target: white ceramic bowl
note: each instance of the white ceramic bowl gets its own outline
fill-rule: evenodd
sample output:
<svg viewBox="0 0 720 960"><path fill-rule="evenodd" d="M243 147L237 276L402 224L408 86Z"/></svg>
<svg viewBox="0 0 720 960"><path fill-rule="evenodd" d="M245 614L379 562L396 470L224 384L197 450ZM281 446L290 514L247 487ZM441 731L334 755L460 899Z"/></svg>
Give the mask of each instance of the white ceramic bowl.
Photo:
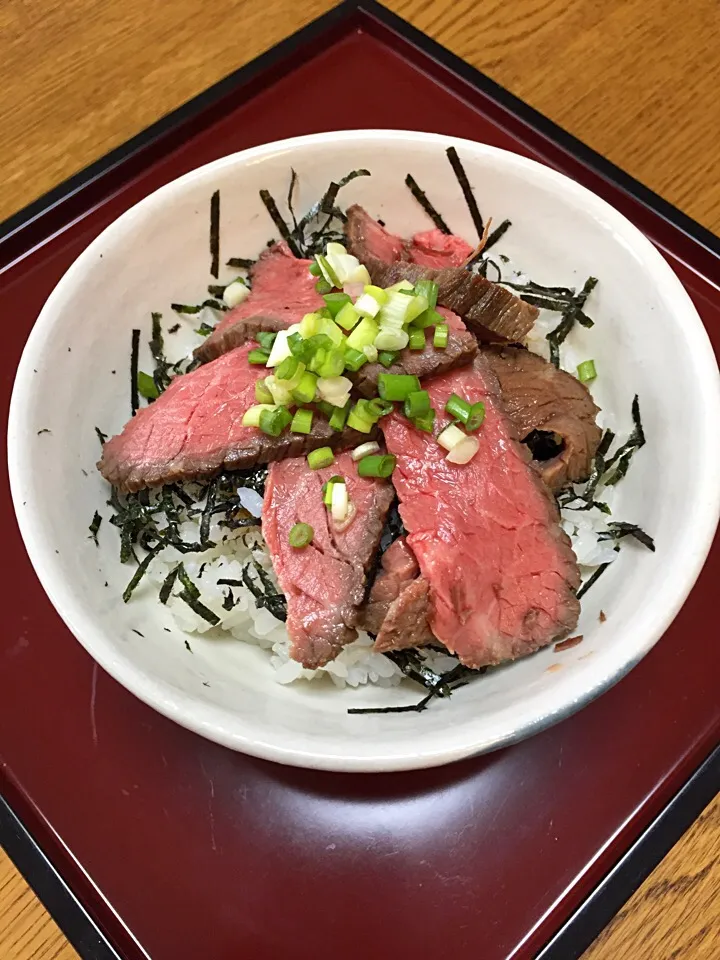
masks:
<svg viewBox="0 0 720 960"><path fill-rule="evenodd" d="M485 145L417 132L356 131L310 136L262 146L215 161L161 188L121 216L84 251L53 291L31 333L16 378L9 428L9 464L15 507L27 549L41 583L71 631L103 668L146 703L192 730L232 748L285 763L336 770L381 771L437 765L509 744L573 713L623 676L659 640L691 589L709 548L718 517L720 392L717 368L706 333L686 292L663 258L640 232L609 205L574 182L536 162ZM421 714L349 716L346 707L414 702L417 690L338 690L330 685L276 684L265 652L237 641L193 640L194 655L188 655L179 632L165 632L167 612L149 595L124 605L120 596L129 574L117 559L117 531L104 522L97 549L86 533L95 508L107 517L107 487L93 467L99 452L94 426L116 433L128 417L130 328L148 329L151 310L168 311L170 301L196 302L208 284L208 197L219 187L222 197L221 256L255 256L274 232L257 192L263 187L284 198L291 165L300 176L299 210L319 197L330 180L363 165L373 172L344 189L343 203L358 201L403 235L429 226L402 181L409 170L426 188L455 231L473 240L473 226L443 151L452 142L457 146L485 215L514 222L500 248L538 282L578 285L591 273L601 279L591 305L596 327L579 331L579 348L598 363L595 397L619 432L628 431L632 395L639 393L648 441L617 491L615 517L639 523L656 538L657 553L628 547L585 598L579 628L585 642L560 654L550 649L487 675Z"/></svg>

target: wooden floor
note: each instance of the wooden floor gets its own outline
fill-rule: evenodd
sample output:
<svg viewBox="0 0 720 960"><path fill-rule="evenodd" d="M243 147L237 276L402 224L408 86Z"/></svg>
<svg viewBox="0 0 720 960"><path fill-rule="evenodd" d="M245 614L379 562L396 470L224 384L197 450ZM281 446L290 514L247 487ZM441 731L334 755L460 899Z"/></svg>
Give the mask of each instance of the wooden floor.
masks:
<svg viewBox="0 0 720 960"><path fill-rule="evenodd" d="M479 0L388 0L387 5L514 92L715 232L720 231L720 9L717 0ZM156 0L2 0L0 7L0 220L332 6L325 0ZM720 955L720 801L716 800L629 902L586 955L585 960L716 960ZM7 859L0 856L0 960L71 960L75 955Z"/></svg>

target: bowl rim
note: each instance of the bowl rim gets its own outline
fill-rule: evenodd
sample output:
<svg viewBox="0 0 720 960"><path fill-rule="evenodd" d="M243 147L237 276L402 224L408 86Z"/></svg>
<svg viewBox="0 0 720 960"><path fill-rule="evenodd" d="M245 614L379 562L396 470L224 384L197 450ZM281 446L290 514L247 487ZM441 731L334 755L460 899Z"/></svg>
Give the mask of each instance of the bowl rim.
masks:
<svg viewBox="0 0 720 960"><path fill-rule="evenodd" d="M51 292L30 332L18 367L11 397L7 439L10 486L17 520L27 553L44 590L70 631L99 665L140 700L186 728L223 745L265 759L300 767L351 772L399 771L440 765L507 746L567 718L621 679L647 654L672 622L693 587L711 547L720 512L720 446L712 442L720 416L720 376L707 332L683 284L653 244L631 221L595 193L546 164L491 145L447 135L404 130L376 130L371 129L320 133L274 141L221 157L188 172L153 191L116 218L80 253ZM643 626L629 656L608 666L600 675L579 683L579 678L560 677L551 693L550 709L531 712L520 722L485 732L472 723L466 724L465 736L458 736L444 748L416 746L369 757L351 750L340 755L277 743L277 736L265 739L243 733L227 710L178 691L168 683L147 675L126 658L120 658L69 588L69 582L54 572L52 549L46 544L37 516L23 505L24 478L33 467L23 428L33 387L31 374L65 297L81 285L97 251L132 226L134 218L166 203L189 184L211 177L217 172L309 146L357 142L424 143L444 148L452 144L528 174L533 180L559 189L582 209L613 228L629 244L663 294L670 315L682 327L702 397L701 432L707 439L704 458L696 473L695 496L686 522L690 527L692 548L672 558L678 574L658 609L645 608Z"/></svg>

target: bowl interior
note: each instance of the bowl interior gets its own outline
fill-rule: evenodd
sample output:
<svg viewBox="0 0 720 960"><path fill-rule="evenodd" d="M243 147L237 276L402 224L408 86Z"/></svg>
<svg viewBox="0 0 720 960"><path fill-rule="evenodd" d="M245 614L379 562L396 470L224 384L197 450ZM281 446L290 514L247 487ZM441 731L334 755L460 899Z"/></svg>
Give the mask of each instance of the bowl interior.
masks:
<svg viewBox="0 0 720 960"><path fill-rule="evenodd" d="M601 280L588 309L597 323L573 336L576 353L595 360L599 375L592 391L608 425L623 436L629 429L631 400L638 393L648 442L617 491L613 518L636 522L656 538L656 554L629 545L584 600L579 628L584 643L560 654L549 649L516 664L496 670L422 714L348 716L346 707L409 703L418 698L415 689L336 690L330 683L277 685L265 651L233 640L192 639L192 654L153 590L141 587L127 606L120 596L132 570L119 564L117 531L108 524L107 488L94 467L100 453L95 427L109 434L119 431L130 414L130 330L142 329L141 368L149 369L150 313L159 310L171 324L170 301L198 302L209 284L208 228L210 195L221 191L221 257L254 257L276 232L257 193L267 187L279 201L286 196L291 166L300 176L295 208L302 212L336 179L354 168L367 167L373 176L354 181L341 193L342 203L359 202L396 232L407 234L432 226L402 183L410 170L456 232L475 242L473 225L444 154L448 139L424 134L359 132L310 137L262 147L220 160L161 189L121 217L86 250L54 291L31 335L16 381L9 437L13 492L23 535L43 585L70 628L102 666L144 700L190 728L230 746L286 762L337 769L395 769L444 762L512 741L574 710L628 670L660 636L691 587L707 551L717 517L717 445L711 441L718 414L717 372L703 328L684 290L655 249L620 215L578 185L538 164L489 147L455 140L483 212L497 223L508 217L513 225L496 249L540 283L580 286L590 274ZM172 349L178 351L194 342L192 318L186 319ZM97 548L87 534L96 508L104 517ZM223 266L220 281L235 274Z"/></svg>

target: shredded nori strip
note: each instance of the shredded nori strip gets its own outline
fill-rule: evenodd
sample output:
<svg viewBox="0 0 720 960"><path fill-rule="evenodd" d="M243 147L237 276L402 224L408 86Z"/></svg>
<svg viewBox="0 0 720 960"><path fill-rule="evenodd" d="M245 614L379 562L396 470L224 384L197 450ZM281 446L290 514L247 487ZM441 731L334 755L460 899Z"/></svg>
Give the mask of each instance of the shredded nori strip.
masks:
<svg viewBox="0 0 720 960"><path fill-rule="evenodd" d="M243 583L252 594L258 608L266 608L277 620L286 621L287 617L287 602L284 595L277 592L268 575L256 561L252 561L252 565L259 579L259 583L250 577L250 563L245 566L242 573Z"/></svg>
<svg viewBox="0 0 720 960"><path fill-rule="evenodd" d="M303 258L303 252L300 248L295 238L280 214L275 201L267 189L260 189L260 197L264 204L280 235L296 258Z"/></svg>
<svg viewBox="0 0 720 960"><path fill-rule="evenodd" d="M125 604L129 601L132 594L146 572L151 562L157 554L165 545L165 541L159 541L147 554L140 563L123 593L122 597Z"/></svg>
<svg viewBox="0 0 720 960"><path fill-rule="evenodd" d="M214 626L220 624L220 618L199 600L194 596L184 590L176 595L181 599L199 616L207 622Z"/></svg>
<svg viewBox="0 0 720 960"><path fill-rule="evenodd" d="M131 339L131 361L130 365L131 387L131 408L132 416L134 416L139 406L138 375L138 359L139 353L140 329L133 329Z"/></svg>
<svg viewBox="0 0 720 960"><path fill-rule="evenodd" d="M198 335L207 337L214 331L214 327L208 324L203 322L195 331Z"/></svg>
<svg viewBox="0 0 720 960"><path fill-rule="evenodd" d="M211 257L211 263L210 272L213 277L217 279L219 272L220 248L220 191L216 190L212 195L210 205L210 222L209 245Z"/></svg>
<svg viewBox="0 0 720 960"><path fill-rule="evenodd" d="M95 511L92 522L89 526L90 536L94 541L95 545L98 546L98 536L97 536L102 520L102 518L99 512Z"/></svg>
<svg viewBox="0 0 720 960"><path fill-rule="evenodd" d="M575 296L570 306L564 311L560 324L546 335L550 348L550 360L559 369L560 361L559 348L572 329L577 320L584 326L592 326L593 322L582 310L588 297L598 282L596 277L588 277L580 293Z"/></svg>
<svg viewBox="0 0 720 960"><path fill-rule="evenodd" d="M226 266L242 269L250 269L255 264L255 260L248 258L234 258L227 259Z"/></svg>
<svg viewBox="0 0 720 960"><path fill-rule="evenodd" d="M193 653L192 649L187 639L185 639L184 642L185 647L188 652Z"/></svg>
<svg viewBox="0 0 720 960"><path fill-rule="evenodd" d="M484 232L484 223L471 186L456 150L455 146L450 146L446 151L447 157L454 172L462 191L477 233L480 240Z"/></svg>
<svg viewBox="0 0 720 960"><path fill-rule="evenodd" d="M193 305L176 303L171 303L171 309L177 313L184 314L197 314L207 307L224 312L228 309L226 305L221 303L215 299L205 299L202 303Z"/></svg>
<svg viewBox="0 0 720 960"><path fill-rule="evenodd" d="M295 169L291 167L291 177L288 189L287 200L287 206L291 216L293 224L293 234L297 236L298 228L298 223L294 209L293 198L298 181L298 177Z"/></svg>
<svg viewBox="0 0 720 960"><path fill-rule="evenodd" d="M39 430L38 429L37 434L38 436L44 434L50 434L53 432L48 428L43 428Z"/></svg>
<svg viewBox="0 0 720 960"><path fill-rule="evenodd" d="M172 569L163 582L159 592L159 600L164 605L167 603L178 575L179 567L176 567Z"/></svg>
<svg viewBox="0 0 720 960"><path fill-rule="evenodd" d="M493 246L497 243L512 225L512 223L509 219L505 219L498 227L491 231L484 246L483 251L485 253Z"/></svg>
<svg viewBox="0 0 720 960"><path fill-rule="evenodd" d="M207 288L208 292L211 297L222 298L226 289L227 285L220 285L210 284Z"/></svg>
<svg viewBox="0 0 720 960"><path fill-rule="evenodd" d="M215 500L218 487L218 478L211 481L207 492L206 503L202 513L200 528L200 542L205 545L215 545L210 539L209 534L211 519L215 505Z"/></svg>
<svg viewBox="0 0 720 960"><path fill-rule="evenodd" d="M229 588L227 593L223 599L222 605L225 610L232 610L236 602L231 588Z"/></svg>
<svg viewBox="0 0 720 960"><path fill-rule="evenodd" d="M610 566L610 562L607 562L597 567L597 568L587 581L586 581L581 585L576 594L577 599L580 600L589 589L593 585L606 569Z"/></svg>
<svg viewBox="0 0 720 960"><path fill-rule="evenodd" d="M409 705L374 708L349 708L347 712L354 715L367 714L378 714L416 712L423 712L432 700L438 697L449 697L452 692L467 684L472 679L485 673L485 668L474 670L459 664L445 673L439 675L430 670L426 671L429 676L420 678L402 667L404 673L424 685L430 691L418 703ZM398 653L413 654L421 661L417 649L406 651L397 651L393 654L386 654L397 663L395 658Z"/></svg>
<svg viewBox="0 0 720 960"><path fill-rule="evenodd" d="M341 231L332 231L331 226L332 221L336 219L344 222L346 217L335 204L339 190L356 178L362 176L370 176L370 172L365 169L358 169L352 171L338 181L332 181L322 198L312 206L297 224L295 235L300 246L303 246L306 256L312 256L321 250L327 242L336 241L342 242L344 238ZM325 221L308 239L305 235L308 226L319 217L321 213L325 215Z"/></svg>
<svg viewBox="0 0 720 960"><path fill-rule="evenodd" d="M162 317L160 313L154 312L151 314L152 328L151 339L149 342L149 347L155 364L155 368L153 374L153 380L157 389L158 394L162 393L169 384L171 379L169 372L171 366L164 356L164 342L161 323Z"/></svg>
<svg viewBox="0 0 720 960"><path fill-rule="evenodd" d="M108 439L108 435L104 434L96 425L94 429L102 447Z"/></svg>
<svg viewBox="0 0 720 960"><path fill-rule="evenodd" d="M632 403L631 412L633 423L633 430L627 440L613 455L607 462L606 467L606 471L618 463L617 471L621 468L619 462L626 458L629 462L625 465L622 476L627 471L627 467L634 452L644 445L646 441L642 424L639 405L639 396L635 395ZM609 484L617 481L615 480L605 482Z"/></svg>
<svg viewBox="0 0 720 960"><path fill-rule="evenodd" d="M631 536L652 552L655 552L655 547L654 540L637 525L623 522L608 522L609 531L601 533L597 536L598 541L604 541L611 540L616 542L620 539L627 536Z"/></svg>
<svg viewBox="0 0 720 960"><path fill-rule="evenodd" d="M408 173L405 180L405 184L410 190L413 196L427 214L430 217L437 228L447 235L452 234L450 229L440 214L435 208L410 173Z"/></svg>
<svg viewBox="0 0 720 960"><path fill-rule="evenodd" d="M180 328L180 323L177 323L168 329L168 334L174 334L178 332Z"/></svg>

